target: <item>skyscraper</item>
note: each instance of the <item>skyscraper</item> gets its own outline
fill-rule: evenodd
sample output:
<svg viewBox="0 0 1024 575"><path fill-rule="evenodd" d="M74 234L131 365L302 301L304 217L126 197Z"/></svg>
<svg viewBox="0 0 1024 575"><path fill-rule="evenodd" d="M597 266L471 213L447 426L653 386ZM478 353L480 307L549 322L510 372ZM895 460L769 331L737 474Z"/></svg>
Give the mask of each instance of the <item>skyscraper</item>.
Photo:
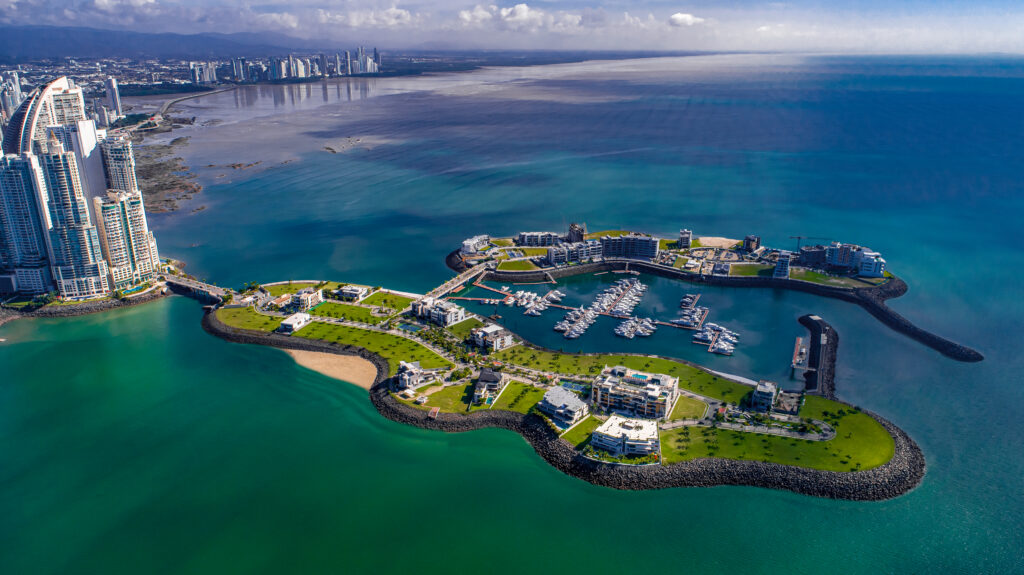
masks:
<svg viewBox="0 0 1024 575"><path fill-rule="evenodd" d="M53 284L51 272L48 265L49 259L45 226L47 211L45 181L37 158L29 153L22 157L7 155L0 159L0 293L23 293L34 296L49 291Z"/></svg>
<svg viewBox="0 0 1024 575"><path fill-rule="evenodd" d="M48 198L50 264L54 282L61 296L65 298L83 298L109 294L108 272L106 263L102 257L97 231L91 220L74 152L65 151L58 139L54 138L47 143L48 153L39 157Z"/></svg>
<svg viewBox="0 0 1024 575"><path fill-rule="evenodd" d="M101 243L108 263L112 289L120 290L152 279L159 269L154 240L151 232L149 232L141 193L135 191L109 190L104 198L97 197L94 201L95 214Z"/></svg>
<svg viewBox="0 0 1024 575"><path fill-rule="evenodd" d="M109 101L110 107L116 116L120 117L124 117L122 105L119 93L118 84L116 79L109 76L105 82L107 97Z"/></svg>
<svg viewBox="0 0 1024 575"><path fill-rule="evenodd" d="M104 140L101 145L104 170L108 189L130 192L140 191L135 170L136 165L133 152L133 145L130 139L124 136L113 136Z"/></svg>

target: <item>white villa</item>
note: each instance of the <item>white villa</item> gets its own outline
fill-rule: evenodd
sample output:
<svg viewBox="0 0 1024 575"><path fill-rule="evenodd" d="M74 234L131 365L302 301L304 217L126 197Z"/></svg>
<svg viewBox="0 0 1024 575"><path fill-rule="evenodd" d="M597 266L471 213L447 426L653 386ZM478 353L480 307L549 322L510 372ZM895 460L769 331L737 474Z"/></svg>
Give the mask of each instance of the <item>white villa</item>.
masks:
<svg viewBox="0 0 1024 575"><path fill-rule="evenodd" d="M629 419L617 415L613 415L592 433L591 444L595 449L604 450L615 456L624 455L647 455L660 452L660 446L657 423L651 420Z"/></svg>
<svg viewBox="0 0 1024 575"><path fill-rule="evenodd" d="M307 313L298 312L292 315L283 320L278 330L283 333L290 334L294 333L303 327L309 324L312 320L311 316Z"/></svg>

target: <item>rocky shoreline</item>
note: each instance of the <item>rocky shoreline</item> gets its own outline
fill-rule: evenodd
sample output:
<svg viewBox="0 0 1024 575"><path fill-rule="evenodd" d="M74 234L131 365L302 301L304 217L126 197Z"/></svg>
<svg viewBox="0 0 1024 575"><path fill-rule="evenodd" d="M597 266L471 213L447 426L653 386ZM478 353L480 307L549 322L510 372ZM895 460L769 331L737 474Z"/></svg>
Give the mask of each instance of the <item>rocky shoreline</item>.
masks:
<svg viewBox="0 0 1024 575"><path fill-rule="evenodd" d="M28 318L49 318L74 317L144 304L167 296L170 293L159 289L155 289L150 292L134 297L122 299L107 299L95 301L89 301L72 305L48 305L32 311L23 311L5 307L0 309L0 325L17 319Z"/></svg>
<svg viewBox="0 0 1024 575"><path fill-rule="evenodd" d="M878 320L892 329L925 345L954 360L965 362L980 362L985 357L977 351L922 329L886 305L885 301L904 295L909 289L904 281L895 277L878 287L852 290L839 288L786 278L715 276L696 276L674 269L634 260L607 260L609 261L540 271L508 271L488 270L485 274L485 279L504 283L525 283L544 282L571 276L602 272L631 270L688 282L727 287L747 287L787 289L838 299L859 305ZM445 260L449 268L457 272L466 270L457 251L452 251Z"/></svg>
<svg viewBox="0 0 1024 575"><path fill-rule="evenodd" d="M905 494L921 483L925 472L925 460L918 446L906 433L885 419L868 411L863 412L874 418L892 435L895 445L894 457L884 465L867 471L849 472L822 471L770 463L709 458L667 465L635 466L614 465L585 458L563 440L537 415L492 410L463 414L440 414L432 420L427 412L401 403L391 394L388 363L385 359L362 348L235 328L224 325L209 308L201 321L205 331L223 339L234 342L359 356L372 362L377 367L377 377L369 393L371 402L380 414L393 421L428 429L449 432L462 432L492 427L510 430L520 434L544 460L564 473L596 485L625 490L642 490L678 487L709 487L725 485L762 487L833 499L875 501L893 498Z"/></svg>

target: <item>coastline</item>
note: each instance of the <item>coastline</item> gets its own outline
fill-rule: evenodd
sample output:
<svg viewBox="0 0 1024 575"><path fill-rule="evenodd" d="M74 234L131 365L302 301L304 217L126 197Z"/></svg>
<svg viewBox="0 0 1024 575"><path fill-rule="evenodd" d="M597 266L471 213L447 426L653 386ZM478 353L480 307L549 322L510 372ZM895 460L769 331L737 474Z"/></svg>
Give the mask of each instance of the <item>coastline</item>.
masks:
<svg viewBox="0 0 1024 575"><path fill-rule="evenodd" d="M5 307L0 307L0 326L18 319L75 317L145 304L171 295L171 290L166 289L154 289L141 295L123 300L107 299L96 301L88 301L71 305L48 305L32 311L27 312Z"/></svg>
<svg viewBox="0 0 1024 575"><path fill-rule="evenodd" d="M506 283L523 283L548 282L566 277L601 272L631 270L692 283L726 287L751 287L793 290L841 300L856 304L888 327L952 359L963 362L979 362L985 358L980 352L922 329L884 303L903 295L910 289L902 279L895 277L878 287L849 290L786 278L719 276L696 276L675 269L635 260L611 259L600 263L592 263L555 269L526 271L487 270L482 273L485 280ZM445 257L446 265L458 274L466 269L456 249Z"/></svg>
<svg viewBox="0 0 1024 575"><path fill-rule="evenodd" d="M448 432L462 432L494 427L518 432L544 460L562 472L592 484L622 490L642 490L678 487L711 487L725 485L771 488L824 498L863 501L879 501L898 497L916 488L923 479L926 468L924 456L917 444L901 429L882 417L867 410L860 410L878 421L894 439L894 454L888 462L871 470L851 472L825 471L758 461L705 458L668 465L627 466L598 462L585 457L556 435L542 418L536 415L494 410L479 411L468 414L440 413L432 420L427 412L401 403L391 395L387 360L362 348L229 327L216 318L215 311L207 307L202 320L203 329L213 335L232 342L273 346L277 348L359 356L376 367L376 376L369 390L370 401L381 415L393 421L426 429ZM823 359L834 363L836 354L830 353Z"/></svg>

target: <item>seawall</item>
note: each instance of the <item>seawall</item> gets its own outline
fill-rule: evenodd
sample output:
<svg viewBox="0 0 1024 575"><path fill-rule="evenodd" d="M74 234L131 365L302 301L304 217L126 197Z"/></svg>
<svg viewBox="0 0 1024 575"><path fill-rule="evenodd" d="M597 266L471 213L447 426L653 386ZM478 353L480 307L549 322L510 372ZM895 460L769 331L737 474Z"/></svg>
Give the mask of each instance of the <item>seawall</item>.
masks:
<svg viewBox="0 0 1024 575"><path fill-rule="evenodd" d="M895 277L878 287L852 290L828 286L787 278L718 276L698 276L675 269L635 260L609 260L604 262L537 271L507 271L491 270L486 272L485 279L505 283L528 283L549 281L548 275L555 279L599 272L630 270L692 283L728 287L768 288L793 290L841 300L859 305L878 320L892 329L925 345L954 360L966 362L981 362L985 357L977 351L922 329L886 305L886 300L902 296L909 290L904 280ZM445 259L451 269L458 271L462 261L452 253Z"/></svg>
<svg viewBox="0 0 1024 575"><path fill-rule="evenodd" d="M377 377L369 393L371 402L380 414L393 421L428 429L447 432L462 432L488 428L506 429L520 434L546 462L565 473L593 484L623 490L640 490L679 487L747 486L786 490L818 497L852 500L884 500L902 495L919 485L925 473L924 457L917 445L905 432L883 418L867 411L892 435L895 445L894 456L889 462L875 469L855 472L822 471L770 463L721 459L702 459L669 465L629 466L602 463L583 457L568 443L560 439L538 415L496 410L480 411L468 414L440 414L432 420L427 412L402 403L391 394L388 363L384 358L358 347L235 328L224 325L209 308L202 319L203 330L228 341L358 356L370 361L377 367Z"/></svg>
<svg viewBox="0 0 1024 575"><path fill-rule="evenodd" d="M165 297L170 294L159 289L155 289L150 292L134 297L126 298L122 300L114 299L107 299L95 301L91 301L70 305L49 305L30 311L23 311L10 308L0 308L0 325L16 319L29 318L48 318L73 317L140 305Z"/></svg>

